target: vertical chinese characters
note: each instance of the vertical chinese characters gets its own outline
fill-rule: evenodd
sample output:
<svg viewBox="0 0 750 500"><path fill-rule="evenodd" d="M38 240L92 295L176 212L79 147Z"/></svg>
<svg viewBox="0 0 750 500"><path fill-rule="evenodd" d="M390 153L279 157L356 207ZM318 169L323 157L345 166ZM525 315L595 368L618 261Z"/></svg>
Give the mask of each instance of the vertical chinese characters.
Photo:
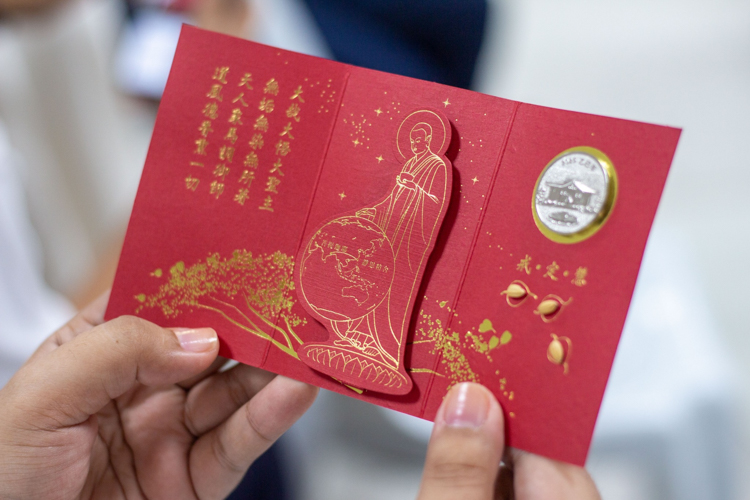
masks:
<svg viewBox="0 0 750 500"><path fill-rule="evenodd" d="M264 191L265 197L262 203L258 208L264 211L273 212L274 195L278 195L285 173L283 168L286 157L291 153L292 147L294 125L301 120L300 114L302 110L301 106L304 102L302 86L298 85L292 92L288 99L290 101L285 111L285 115L288 120L279 134L278 138L273 146L274 161L268 171ZM273 78L267 82L263 93L272 96L278 96L281 90L279 83ZM275 109L276 103L268 97L264 97L259 106L262 112L270 113ZM262 114L256 122L256 130L268 131L268 122L260 119L265 118Z"/></svg>
<svg viewBox="0 0 750 500"><path fill-rule="evenodd" d="M229 66L221 66L215 68L211 78L209 89L205 95L207 101L202 107L199 125L197 129L198 134L194 142L193 156L197 158L189 163L191 170L189 174L184 180L186 189L192 192L196 192L202 180L197 176L201 171L194 168L205 169L206 158L209 154L209 146L215 134L214 124L219 117L220 105L223 101L224 87L227 83L227 77L230 71ZM210 185L210 193L219 197L223 191L223 185L213 181Z"/></svg>
<svg viewBox="0 0 750 500"><path fill-rule="evenodd" d="M216 66L204 75L210 79L202 94L205 98L199 109L200 114L196 123L188 175L182 181L189 192L208 192L210 197L217 200L223 197L226 192L230 200L244 207L249 201L261 211L273 212L275 199L280 192L286 172L284 161L291 152L295 135L294 128L300 121L304 100L302 85L292 86L285 90L283 84L272 76L261 85L254 81L253 73L241 69L237 72L229 66ZM258 175L263 171L265 178Z"/></svg>

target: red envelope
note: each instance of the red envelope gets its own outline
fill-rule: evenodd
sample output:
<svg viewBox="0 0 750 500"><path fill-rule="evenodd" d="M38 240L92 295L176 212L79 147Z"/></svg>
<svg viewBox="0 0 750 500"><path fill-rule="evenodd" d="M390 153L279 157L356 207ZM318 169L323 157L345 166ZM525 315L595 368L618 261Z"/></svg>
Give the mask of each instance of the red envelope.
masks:
<svg viewBox="0 0 750 500"><path fill-rule="evenodd" d="M503 403L510 446L580 465L585 462L597 414L630 301L647 237L680 133L678 129L540 107L305 56L185 26L161 104L106 316L134 314L164 326L212 326L219 332L223 356L432 421L448 388L461 381L481 382Z"/></svg>

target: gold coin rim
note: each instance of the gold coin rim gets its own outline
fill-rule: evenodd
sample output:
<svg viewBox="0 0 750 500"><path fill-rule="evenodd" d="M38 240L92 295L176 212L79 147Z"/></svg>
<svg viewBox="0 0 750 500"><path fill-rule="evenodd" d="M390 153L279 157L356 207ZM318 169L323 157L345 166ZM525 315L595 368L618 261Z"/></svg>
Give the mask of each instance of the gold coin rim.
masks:
<svg viewBox="0 0 750 500"><path fill-rule="evenodd" d="M577 146L566 150L555 156L542 171L535 184L531 201L533 218L537 227L543 235L555 242L565 244L577 243L588 239L601 229L612 213L618 194L618 178L614 165L607 155L598 149L587 146ZM551 229L542 221L537 212L536 205L536 196L540 182L549 168L560 158L572 153L583 153L593 157L598 161L609 181L607 185L607 194L601 209L595 218L585 227L574 233L562 234Z"/></svg>

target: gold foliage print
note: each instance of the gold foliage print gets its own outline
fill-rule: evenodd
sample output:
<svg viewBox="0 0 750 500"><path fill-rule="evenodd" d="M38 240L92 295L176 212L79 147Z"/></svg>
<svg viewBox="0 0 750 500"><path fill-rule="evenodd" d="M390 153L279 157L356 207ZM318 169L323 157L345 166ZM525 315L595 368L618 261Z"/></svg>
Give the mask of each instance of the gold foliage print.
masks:
<svg viewBox="0 0 750 500"><path fill-rule="evenodd" d="M451 386L457 383L470 381L480 383L480 378L466 354L471 351L484 355L488 363L492 363L491 351L511 342L512 334L507 330L498 334L490 320L486 319L476 326L469 329L463 333L453 329L447 329L440 318L434 319L422 309L417 327L414 344L431 343L430 354L440 354L442 367L439 374L448 377Z"/></svg>
<svg viewBox="0 0 750 500"><path fill-rule="evenodd" d="M254 255L246 250L235 250L230 258L223 258L217 253L210 254L206 259L189 266L177 261L163 277L167 281L161 285L156 293L149 295L142 293L134 296L139 303L136 314L144 308L157 308L169 319L197 309L212 311L238 328L270 342L285 353L298 359L296 348L303 343L293 329L305 324L307 320L293 313L292 308L295 302L293 274L294 258L280 252ZM268 329L283 336L282 342L267 333Z"/></svg>

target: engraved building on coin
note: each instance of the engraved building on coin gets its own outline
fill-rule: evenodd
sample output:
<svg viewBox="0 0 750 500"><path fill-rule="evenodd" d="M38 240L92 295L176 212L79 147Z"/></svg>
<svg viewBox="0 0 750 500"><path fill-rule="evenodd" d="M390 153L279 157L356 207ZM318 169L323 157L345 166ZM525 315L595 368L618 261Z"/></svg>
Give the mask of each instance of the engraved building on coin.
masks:
<svg viewBox="0 0 750 500"><path fill-rule="evenodd" d="M535 221L541 232L554 241L562 243L574 243L586 239L594 234L604 223L611 212L617 193L617 177L612 163L606 155L600 151L590 147L577 147L562 152L549 163L542 172L536 184L532 204L532 209Z"/></svg>

